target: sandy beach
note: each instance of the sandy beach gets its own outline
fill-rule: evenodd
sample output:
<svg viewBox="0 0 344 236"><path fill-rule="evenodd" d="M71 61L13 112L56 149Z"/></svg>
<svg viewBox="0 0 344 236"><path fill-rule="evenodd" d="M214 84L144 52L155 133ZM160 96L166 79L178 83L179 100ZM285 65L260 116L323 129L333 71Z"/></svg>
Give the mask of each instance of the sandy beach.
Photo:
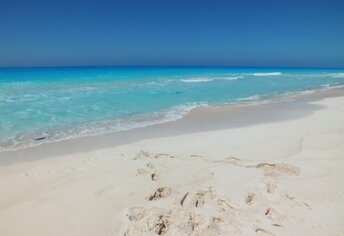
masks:
<svg viewBox="0 0 344 236"><path fill-rule="evenodd" d="M0 236L43 236L146 235L262 235L266 236L313 235L344 236L344 89L325 91L284 102L256 105L245 105L215 108L203 108L194 111L179 121L118 133L63 141L17 151L0 153Z"/></svg>

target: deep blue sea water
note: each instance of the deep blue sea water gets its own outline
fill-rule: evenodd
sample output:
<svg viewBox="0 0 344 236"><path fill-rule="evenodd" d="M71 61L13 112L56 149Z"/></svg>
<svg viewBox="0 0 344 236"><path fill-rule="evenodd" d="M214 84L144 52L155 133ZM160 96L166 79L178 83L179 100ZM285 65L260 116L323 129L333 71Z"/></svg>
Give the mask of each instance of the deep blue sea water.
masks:
<svg viewBox="0 0 344 236"><path fill-rule="evenodd" d="M241 68L210 68L188 67L84 67L80 68L0 68L0 151L35 145L45 142L115 131L130 129L175 120L180 118L193 108L198 106L227 104L239 102L253 102L266 101L277 95L302 92L327 87L344 85L344 70L313 69Z"/></svg>

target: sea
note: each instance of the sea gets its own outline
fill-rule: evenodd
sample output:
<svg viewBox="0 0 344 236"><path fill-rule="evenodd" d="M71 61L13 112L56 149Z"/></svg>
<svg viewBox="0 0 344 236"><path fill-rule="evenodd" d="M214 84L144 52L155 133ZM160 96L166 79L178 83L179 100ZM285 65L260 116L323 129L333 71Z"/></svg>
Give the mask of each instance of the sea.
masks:
<svg viewBox="0 0 344 236"><path fill-rule="evenodd" d="M198 107L232 105L241 103L250 104L273 102L277 100L290 99L291 95L307 93L336 86L344 86L344 69L301 69L279 68L238 68L216 67L55 67L53 68L0 68L0 152L19 149L62 140L105 133L122 131L161 123L174 121L180 119L193 109Z"/></svg>

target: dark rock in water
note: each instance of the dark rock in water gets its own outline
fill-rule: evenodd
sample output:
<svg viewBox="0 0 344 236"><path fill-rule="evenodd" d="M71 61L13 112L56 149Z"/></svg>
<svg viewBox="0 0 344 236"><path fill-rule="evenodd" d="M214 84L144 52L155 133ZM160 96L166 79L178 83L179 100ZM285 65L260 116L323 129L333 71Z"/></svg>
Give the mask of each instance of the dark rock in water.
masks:
<svg viewBox="0 0 344 236"><path fill-rule="evenodd" d="M46 139L46 137L39 137L34 139L36 140L37 141L38 141Z"/></svg>

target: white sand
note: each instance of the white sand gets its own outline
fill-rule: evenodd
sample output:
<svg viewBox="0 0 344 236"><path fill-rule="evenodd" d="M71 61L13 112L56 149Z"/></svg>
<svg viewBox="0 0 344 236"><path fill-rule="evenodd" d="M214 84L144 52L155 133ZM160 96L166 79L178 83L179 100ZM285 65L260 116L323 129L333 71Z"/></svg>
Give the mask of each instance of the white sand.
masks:
<svg viewBox="0 0 344 236"><path fill-rule="evenodd" d="M324 107L306 116L277 122L179 135L168 137L148 139L129 144L87 152L0 165L0 236L55 236L79 235L83 236L122 235L286 235L326 235L330 236L344 235L344 97L333 97L313 102Z"/></svg>

